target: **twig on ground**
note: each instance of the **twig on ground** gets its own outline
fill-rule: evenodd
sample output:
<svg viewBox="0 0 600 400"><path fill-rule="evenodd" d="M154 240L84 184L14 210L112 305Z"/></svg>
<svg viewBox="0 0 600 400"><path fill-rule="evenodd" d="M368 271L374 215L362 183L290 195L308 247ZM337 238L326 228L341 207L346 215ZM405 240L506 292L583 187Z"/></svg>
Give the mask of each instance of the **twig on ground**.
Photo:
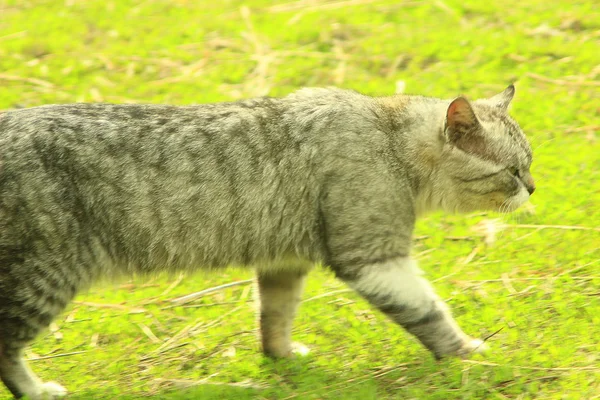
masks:
<svg viewBox="0 0 600 400"><path fill-rule="evenodd" d="M475 241L476 239L476 238L469 236L447 236L443 238L444 240L457 241Z"/></svg>
<svg viewBox="0 0 600 400"><path fill-rule="evenodd" d="M504 327L502 327L500 328L494 332L483 339L484 344L486 341L494 336L504 329Z"/></svg>

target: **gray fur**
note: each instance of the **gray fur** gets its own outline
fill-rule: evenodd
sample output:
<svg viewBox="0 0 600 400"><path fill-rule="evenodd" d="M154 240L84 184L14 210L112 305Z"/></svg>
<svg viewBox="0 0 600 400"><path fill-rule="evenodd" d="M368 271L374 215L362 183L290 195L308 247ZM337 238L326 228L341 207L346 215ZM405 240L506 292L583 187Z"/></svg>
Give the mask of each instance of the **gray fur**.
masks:
<svg viewBox="0 0 600 400"><path fill-rule="evenodd" d="M15 396L46 397L62 394L53 384L43 384L21 363L21 349L57 316L78 292L104 277L244 265L258 267L263 304L263 326L263 345L267 354L284 355L291 353L289 331L302 286L302 277L314 263L321 262L421 340L437 355L462 354L468 342L441 303L423 282L422 306L414 306L392 286L379 293L360 277L371 276L382 266L412 279L419 279L408 266L412 231L416 216L435 209L465 212L481 209L511 211L527 200L534 187L529 170L532 152L522 132L505 111L514 93L512 86L497 96L472 103L411 96L374 98L339 89L304 89L283 98L260 98L237 102L183 107L153 105L67 104L17 110L0 114L0 376ZM289 294L276 287L289 276ZM440 303L438 311L424 305Z"/></svg>

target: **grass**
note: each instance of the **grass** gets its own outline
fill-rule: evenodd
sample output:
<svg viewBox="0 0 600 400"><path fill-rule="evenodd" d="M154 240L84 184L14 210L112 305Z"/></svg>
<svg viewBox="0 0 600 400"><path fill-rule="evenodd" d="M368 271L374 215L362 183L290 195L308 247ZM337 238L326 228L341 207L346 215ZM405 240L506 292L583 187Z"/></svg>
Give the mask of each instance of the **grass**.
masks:
<svg viewBox="0 0 600 400"><path fill-rule="evenodd" d="M300 87L336 85L375 95L393 93L397 84L408 92L448 98L463 93L472 98L491 95L516 81L517 93L511 112L531 139L534 150L533 174L538 187L531 204L511 216L484 214L464 216L432 215L417 226L414 253L467 332L480 338L504 328L489 340L493 351L469 361L449 360L435 362L417 342L387 320L322 268L311 275L294 336L313 350L306 359L272 361L259 354L250 283L213 292L186 305L174 307L170 300L199 290L251 278L249 271L230 270L219 276L167 277L99 286L82 295L28 351L32 366L45 380L58 380L72 391L71 399L133 399L145 396L154 399L600 399L600 95L600 13L595 1L531 0L491 2L447 0L437 1L359 0L270 2L265 0L233 1L0 0L0 109L77 101L200 103L263 95L283 95ZM9 394L0 387L0 398Z"/></svg>

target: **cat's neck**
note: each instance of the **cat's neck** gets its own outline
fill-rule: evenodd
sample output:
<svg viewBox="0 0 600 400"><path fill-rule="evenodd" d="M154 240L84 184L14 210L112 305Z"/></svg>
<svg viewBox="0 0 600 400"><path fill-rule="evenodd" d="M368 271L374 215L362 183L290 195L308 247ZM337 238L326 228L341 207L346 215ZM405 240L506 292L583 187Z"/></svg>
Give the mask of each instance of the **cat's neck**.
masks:
<svg viewBox="0 0 600 400"><path fill-rule="evenodd" d="M416 96L393 96L381 99L384 106L390 113L392 133L397 139L396 154L399 159L406 167L412 190L416 215L422 215L440 209L443 200L435 190L435 184L439 172L437 166L442 151L443 139L443 129L446 111L450 101Z"/></svg>

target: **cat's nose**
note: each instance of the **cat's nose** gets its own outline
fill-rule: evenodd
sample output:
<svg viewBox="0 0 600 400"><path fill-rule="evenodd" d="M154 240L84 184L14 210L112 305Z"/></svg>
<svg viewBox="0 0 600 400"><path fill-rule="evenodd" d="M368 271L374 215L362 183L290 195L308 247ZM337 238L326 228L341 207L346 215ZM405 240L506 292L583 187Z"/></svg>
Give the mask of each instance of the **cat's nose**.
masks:
<svg viewBox="0 0 600 400"><path fill-rule="evenodd" d="M530 195L534 192L536 188L535 183L531 175L529 173L525 180L525 185Z"/></svg>

